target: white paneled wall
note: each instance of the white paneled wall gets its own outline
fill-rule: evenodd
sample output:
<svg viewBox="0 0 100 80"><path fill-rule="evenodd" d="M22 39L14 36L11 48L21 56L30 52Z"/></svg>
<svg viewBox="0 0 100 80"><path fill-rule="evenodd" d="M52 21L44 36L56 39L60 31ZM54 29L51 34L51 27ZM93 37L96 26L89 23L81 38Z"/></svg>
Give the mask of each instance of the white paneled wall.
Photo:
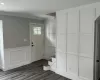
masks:
<svg viewBox="0 0 100 80"><path fill-rule="evenodd" d="M57 61L57 69L58 70L54 71L64 76L72 79L73 80L93 80L93 72L94 66L93 68L94 60L94 25L95 19L100 16L100 3L93 3L95 4L91 4L83 6L82 6L75 8L73 8L66 10L57 11L56 14L57 12L57 47L56 51Z"/></svg>
<svg viewBox="0 0 100 80"><path fill-rule="evenodd" d="M67 54L67 72L76 74L77 76L78 74L78 56L70 54Z"/></svg>
<svg viewBox="0 0 100 80"><path fill-rule="evenodd" d="M58 17L57 15L57 47L56 51L57 55L56 53L57 59L57 67L61 73L62 72L64 71L65 73L66 69L66 65L67 67L66 62L66 56L67 58L66 53L66 25L67 15L65 15L61 13L62 14L58 13L57 12Z"/></svg>
<svg viewBox="0 0 100 80"><path fill-rule="evenodd" d="M67 26L67 36L66 34L67 39L66 37L67 43L67 50L66 48L67 56L67 72L76 74L77 76L78 74L78 43L79 39L78 41L79 37L79 10L77 10L73 11L75 10L68 12L68 19L67 17L68 20L66 28Z"/></svg>
<svg viewBox="0 0 100 80"><path fill-rule="evenodd" d="M94 35L94 24L95 12L95 8L88 7L86 8L82 8L80 11L80 41L79 45L80 43L79 49L80 47L79 52L79 76L82 77L92 80L93 80L93 61L94 49L93 44L94 46L94 38L93 40L94 36L93 33ZM84 65L86 66L83 66Z"/></svg>
<svg viewBox="0 0 100 80"><path fill-rule="evenodd" d="M44 57L47 59L51 58L50 57L55 55L56 45L56 22L55 18L52 17L51 19L47 19L45 23L46 24L45 33L45 53Z"/></svg>
<svg viewBox="0 0 100 80"><path fill-rule="evenodd" d="M3 64L2 68L4 71L15 68L25 65L32 63L31 62L31 47L29 46L23 46L25 47L20 47L14 48L10 49L12 48L8 49L4 49L5 54L3 55L5 56L4 59L4 66Z"/></svg>

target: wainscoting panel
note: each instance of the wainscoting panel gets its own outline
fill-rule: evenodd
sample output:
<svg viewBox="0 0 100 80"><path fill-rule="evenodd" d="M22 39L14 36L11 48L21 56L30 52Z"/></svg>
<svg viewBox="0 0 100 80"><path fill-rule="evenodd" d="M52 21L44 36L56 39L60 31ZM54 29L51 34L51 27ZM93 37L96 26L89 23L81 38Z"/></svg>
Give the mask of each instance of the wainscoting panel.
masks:
<svg viewBox="0 0 100 80"><path fill-rule="evenodd" d="M71 54L67 54L67 72L75 74L78 76L78 56L76 55Z"/></svg>
<svg viewBox="0 0 100 80"><path fill-rule="evenodd" d="M84 80L84 78L87 80L93 80L93 59L91 59L84 57L80 57L79 60L79 77L83 80Z"/></svg>
<svg viewBox="0 0 100 80"><path fill-rule="evenodd" d="M7 49L4 50L4 61L5 59L4 63L3 70L7 70L19 67L27 64L31 63L31 47L30 46L26 46L24 47L19 47L15 48Z"/></svg>
<svg viewBox="0 0 100 80"><path fill-rule="evenodd" d="M25 61L26 57L26 52L25 52L22 50L19 50L15 51L11 51L10 54L10 64L15 64ZM20 55L20 56L19 57L19 55Z"/></svg>
<svg viewBox="0 0 100 80"><path fill-rule="evenodd" d="M57 58L57 69L60 69L58 70L62 72L65 71L66 73L67 67L66 62L67 64L66 57L67 56L66 53L61 53L63 52L58 51L56 56Z"/></svg>

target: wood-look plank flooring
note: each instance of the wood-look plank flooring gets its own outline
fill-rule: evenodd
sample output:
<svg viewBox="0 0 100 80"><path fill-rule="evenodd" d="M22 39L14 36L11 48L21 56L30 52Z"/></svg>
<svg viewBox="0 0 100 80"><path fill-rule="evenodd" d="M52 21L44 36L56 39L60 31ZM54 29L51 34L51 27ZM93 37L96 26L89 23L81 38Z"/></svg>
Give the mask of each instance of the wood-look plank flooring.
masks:
<svg viewBox="0 0 100 80"><path fill-rule="evenodd" d="M5 72L1 70L0 71L0 80L71 80L66 78L65 78L59 75L54 73L55 72L49 71L44 71L43 69L43 65L48 63L47 62L46 60L41 60L36 62L35 62L28 65L23 66L12 70L6 71Z"/></svg>

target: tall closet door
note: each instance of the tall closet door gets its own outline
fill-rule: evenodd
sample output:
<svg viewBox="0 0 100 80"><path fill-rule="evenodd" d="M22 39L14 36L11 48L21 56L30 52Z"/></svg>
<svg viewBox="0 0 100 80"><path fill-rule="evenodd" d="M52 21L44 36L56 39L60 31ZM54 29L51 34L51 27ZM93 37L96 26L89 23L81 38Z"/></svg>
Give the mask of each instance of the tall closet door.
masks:
<svg viewBox="0 0 100 80"><path fill-rule="evenodd" d="M89 80L93 80L93 63L94 49L94 23L95 13L95 9L87 7L86 8L82 8L80 11L80 44L79 49L80 47L79 54L80 57L79 58L79 74L80 78Z"/></svg>
<svg viewBox="0 0 100 80"><path fill-rule="evenodd" d="M78 75L78 41L79 27L79 10L74 10L76 11L72 11L68 12L68 19L66 20L68 20L67 24L68 22L67 29L67 36L66 34L67 38L67 72L72 73L76 75Z"/></svg>
<svg viewBox="0 0 100 80"><path fill-rule="evenodd" d="M61 72L65 72L66 70L66 24L67 20L66 22L67 18L67 14L59 13L57 13L57 46L56 51L57 55L56 53L57 61L57 69Z"/></svg>

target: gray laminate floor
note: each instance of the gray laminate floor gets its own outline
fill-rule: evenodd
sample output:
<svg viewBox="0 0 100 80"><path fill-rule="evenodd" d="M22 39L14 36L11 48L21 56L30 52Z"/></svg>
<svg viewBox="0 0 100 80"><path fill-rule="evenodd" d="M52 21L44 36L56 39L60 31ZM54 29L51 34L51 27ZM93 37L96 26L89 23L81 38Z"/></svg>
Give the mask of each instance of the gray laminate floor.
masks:
<svg viewBox="0 0 100 80"><path fill-rule="evenodd" d="M0 80L71 80L66 78L65 78L59 75L58 75L51 71L43 71L42 67L43 69L43 64L47 64L47 61L45 60L41 60L36 62L35 62L31 64L24 66L11 70L4 72L1 70L0 71Z"/></svg>

